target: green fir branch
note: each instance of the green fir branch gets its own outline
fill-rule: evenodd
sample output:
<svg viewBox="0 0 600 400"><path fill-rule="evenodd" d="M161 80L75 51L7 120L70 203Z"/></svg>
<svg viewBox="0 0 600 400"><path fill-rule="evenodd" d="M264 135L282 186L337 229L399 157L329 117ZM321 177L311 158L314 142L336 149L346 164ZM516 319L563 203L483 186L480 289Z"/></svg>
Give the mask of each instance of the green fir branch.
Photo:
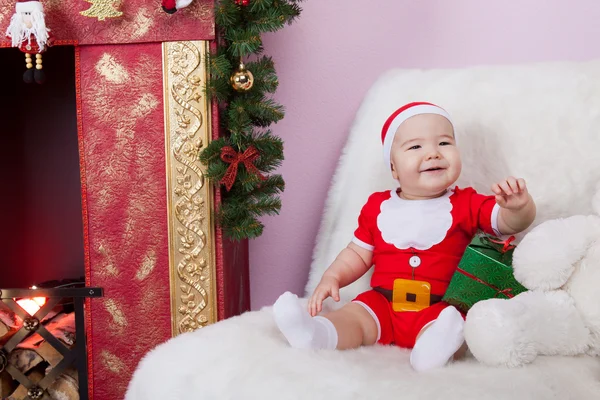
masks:
<svg viewBox="0 0 600 400"><path fill-rule="evenodd" d="M208 53L206 57L205 62L208 64L212 79L228 79L233 71L233 66L231 62L228 58L226 54L212 54Z"/></svg>
<svg viewBox="0 0 600 400"><path fill-rule="evenodd" d="M231 28L225 29L225 39L230 42L227 50L229 55L236 58L246 57L254 53L262 53L262 40L259 34L254 33L249 29L241 29L238 27L233 27Z"/></svg>
<svg viewBox="0 0 600 400"><path fill-rule="evenodd" d="M281 200L277 197L265 196L264 198L260 198L254 203L248 204L248 211L256 216L267 215L278 215L281 208Z"/></svg>
<svg viewBox="0 0 600 400"><path fill-rule="evenodd" d="M221 151L224 146L230 146L239 154L254 146L260 155L252 163L264 178L263 179L253 171L248 171L244 161L237 164L237 175L231 190L222 189L222 201L215 215L227 238L238 240L259 237L265 228L259 219L262 215L277 215L282 207L279 195L285 190L285 182L281 175L271 175L281 164L284 158L282 139L266 128L282 119L285 112L284 107L268 96L277 90L279 83L273 60L267 56L260 56L263 52L262 33L276 31L293 22L301 13L300 0L250 0L248 5L237 4L235 0L217 0L215 19L219 35L217 51L205 59L210 73L204 88L206 95L218 102L220 110L220 123L226 135L208 144L200 155L200 161L206 166L205 176L218 188L223 177L232 166L221 159ZM245 92L237 92L231 87L230 77L241 61L245 61L246 69L253 74L254 82L252 88ZM245 59L251 55L259 56L250 60Z"/></svg>
<svg viewBox="0 0 600 400"><path fill-rule="evenodd" d="M255 0L251 2L250 8L250 12L258 14L267 10L272 6L273 2L273 0Z"/></svg>
<svg viewBox="0 0 600 400"><path fill-rule="evenodd" d="M228 0L224 1L218 1L216 9L215 22L217 26L221 27L225 27L238 26L244 23L243 16L238 7L233 0Z"/></svg>
<svg viewBox="0 0 600 400"><path fill-rule="evenodd" d="M257 93L274 93L278 87L279 83L275 70L273 60L269 57L264 56L253 62L249 62L246 64L246 68L253 73L255 80L254 87Z"/></svg>
<svg viewBox="0 0 600 400"><path fill-rule="evenodd" d="M268 32L274 32L284 27L286 21L286 17L280 13L278 9L267 9L262 13L256 16L253 20L249 21L248 27L249 31L257 35Z"/></svg>

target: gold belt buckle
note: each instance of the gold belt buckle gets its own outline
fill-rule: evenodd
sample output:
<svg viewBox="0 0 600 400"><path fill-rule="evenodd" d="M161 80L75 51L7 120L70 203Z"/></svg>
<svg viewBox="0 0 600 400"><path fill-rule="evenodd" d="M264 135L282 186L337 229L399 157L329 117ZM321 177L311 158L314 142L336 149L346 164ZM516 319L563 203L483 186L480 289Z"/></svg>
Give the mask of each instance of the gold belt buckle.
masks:
<svg viewBox="0 0 600 400"><path fill-rule="evenodd" d="M430 283L423 281L403 279L396 279L393 286L392 305L394 311L419 311L430 306L431 291L431 287Z"/></svg>

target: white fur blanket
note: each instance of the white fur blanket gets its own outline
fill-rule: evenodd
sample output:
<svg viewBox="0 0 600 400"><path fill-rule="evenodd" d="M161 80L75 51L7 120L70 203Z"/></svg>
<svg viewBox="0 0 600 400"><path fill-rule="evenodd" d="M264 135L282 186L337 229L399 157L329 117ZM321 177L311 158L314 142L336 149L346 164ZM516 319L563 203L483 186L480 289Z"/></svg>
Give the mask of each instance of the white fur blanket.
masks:
<svg viewBox="0 0 600 400"><path fill-rule="evenodd" d="M381 160L380 126L391 110L408 101L422 99L438 103L449 110L457 126L457 138L463 157L463 175L459 183L486 192L493 181L511 175L525 176L539 209L538 220L591 212L591 196L600 180L600 62L590 62L428 71L392 71L384 75L371 89L359 111L329 194L306 292L310 293L331 261L351 239L360 207L371 192L388 188L393 184ZM378 346L351 351L303 351L289 348L275 327L269 307L261 311L249 313L173 339L148 354L135 373L125 400L244 399L420 399L469 400L536 399L600 399L600 359L587 357L568 358L542 357L523 369L486 368L471 358L437 371L418 375L409 368L407 350ZM369 286L367 277L342 290L343 303Z"/></svg>
<svg viewBox="0 0 600 400"><path fill-rule="evenodd" d="M126 400L185 400L194 399L235 400L246 399L275 400L397 399L494 400L598 400L600 396L600 361L587 357L577 358L541 357L533 364L521 369L495 368L483 367L472 358L441 370L418 374L409 367L408 358L409 352L395 347L376 346L352 351L327 351L311 352L289 348L273 322L270 308L227 320L193 333L182 335L157 348L143 360L133 378Z"/></svg>

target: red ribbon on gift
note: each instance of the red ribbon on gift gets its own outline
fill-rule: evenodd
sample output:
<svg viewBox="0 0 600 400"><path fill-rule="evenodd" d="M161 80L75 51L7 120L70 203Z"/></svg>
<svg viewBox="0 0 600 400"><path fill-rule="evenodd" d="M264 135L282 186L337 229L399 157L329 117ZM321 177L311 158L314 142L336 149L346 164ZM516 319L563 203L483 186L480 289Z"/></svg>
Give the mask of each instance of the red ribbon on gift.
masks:
<svg viewBox="0 0 600 400"><path fill-rule="evenodd" d="M236 152L234 148L230 146L225 146L221 148L221 154L220 156L223 161L230 164L225 174L219 183L224 184L228 192L231 188L235 181L237 174L239 163L243 163L246 169L249 173L257 175L262 180L266 179L260 172L253 163L260 155L257 149L252 146L248 147L244 152Z"/></svg>
<svg viewBox="0 0 600 400"><path fill-rule="evenodd" d="M501 289L482 280L474 275L471 274L467 272L460 268L457 268L457 271L462 274L471 279L474 280L479 283L483 284L496 291L496 293L495 297L496 297L501 294L505 295L508 298L512 298L515 296L511 293L513 290L512 288L502 289Z"/></svg>
<svg viewBox="0 0 600 400"><path fill-rule="evenodd" d="M490 242L503 245L502 251L500 252L505 253L510 250L515 248L517 246L510 244L515 240L515 236L510 236L509 238L503 241L499 240L495 240L490 238L487 238Z"/></svg>

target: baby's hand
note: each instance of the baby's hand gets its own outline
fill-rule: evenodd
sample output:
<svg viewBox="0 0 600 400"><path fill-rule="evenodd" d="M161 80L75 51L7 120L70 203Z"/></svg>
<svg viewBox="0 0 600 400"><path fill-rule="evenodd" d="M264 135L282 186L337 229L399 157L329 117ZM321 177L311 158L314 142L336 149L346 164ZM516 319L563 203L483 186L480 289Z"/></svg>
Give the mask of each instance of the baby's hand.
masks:
<svg viewBox="0 0 600 400"><path fill-rule="evenodd" d="M339 281L331 276L323 276L320 282L316 288L308 303L308 310L311 316L315 316L322 311L322 303L327 297L331 296L336 302L340 300L339 293Z"/></svg>
<svg viewBox="0 0 600 400"><path fill-rule="evenodd" d="M525 206L530 200L526 185L525 180L521 178L517 179L513 177L506 178L507 179L493 185L492 190L495 195L496 202L500 207L512 210L519 210Z"/></svg>

